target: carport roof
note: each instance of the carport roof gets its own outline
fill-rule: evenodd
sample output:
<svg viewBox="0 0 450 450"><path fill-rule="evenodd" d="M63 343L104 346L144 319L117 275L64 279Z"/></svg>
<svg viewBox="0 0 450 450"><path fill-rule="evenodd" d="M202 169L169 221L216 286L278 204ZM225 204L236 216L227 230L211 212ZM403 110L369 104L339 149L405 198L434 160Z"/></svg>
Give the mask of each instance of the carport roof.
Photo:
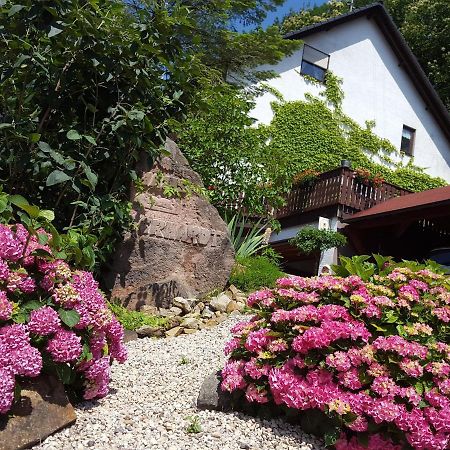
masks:
<svg viewBox="0 0 450 450"><path fill-rule="evenodd" d="M351 224L358 222L364 222L389 216L396 217L413 214L421 215L425 213L428 216L432 216L435 214L441 216L444 211L450 216L450 186L443 187L424 191L394 198L377 205L364 211L359 212L345 218L344 222Z"/></svg>

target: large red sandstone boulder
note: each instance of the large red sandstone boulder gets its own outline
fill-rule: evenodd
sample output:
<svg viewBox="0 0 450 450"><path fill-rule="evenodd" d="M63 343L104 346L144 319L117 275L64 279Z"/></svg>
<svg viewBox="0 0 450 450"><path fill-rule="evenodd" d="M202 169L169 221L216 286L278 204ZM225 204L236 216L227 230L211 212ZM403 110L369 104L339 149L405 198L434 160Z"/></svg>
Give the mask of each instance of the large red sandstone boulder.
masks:
<svg viewBox="0 0 450 450"><path fill-rule="evenodd" d="M105 277L107 284L112 291L112 298L119 298L124 305L131 309L139 309L146 304L165 308L171 306L173 298L180 296L186 298L205 294L217 288L222 289L228 280L234 261L234 254L226 225L219 215L215 207L210 204L207 199L195 192L195 186L203 187L200 176L192 169L174 141L168 140L166 144L167 155L163 156L150 168L147 161L140 162L140 168L142 172L143 189L133 193L132 198L136 230L127 234L119 248Z"/></svg>

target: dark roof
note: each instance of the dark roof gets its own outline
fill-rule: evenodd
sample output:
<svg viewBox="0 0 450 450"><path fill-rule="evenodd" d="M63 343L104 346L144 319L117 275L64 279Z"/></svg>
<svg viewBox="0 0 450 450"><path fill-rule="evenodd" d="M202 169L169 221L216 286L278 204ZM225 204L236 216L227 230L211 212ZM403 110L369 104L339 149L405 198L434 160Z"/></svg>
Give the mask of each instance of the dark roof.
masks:
<svg viewBox="0 0 450 450"><path fill-rule="evenodd" d="M359 212L348 217L343 221L349 224L366 220L376 220L384 216L391 215L397 215L414 211L420 214L420 212L430 208L436 209L442 206L446 206L447 213L449 212L450 200L450 185L438 188L393 198L377 205L364 211Z"/></svg>
<svg viewBox="0 0 450 450"><path fill-rule="evenodd" d="M333 27L363 16L367 16L367 18L374 19L398 58L399 62L411 79L424 101L428 110L432 113L448 140L450 141L450 116L445 106L400 32L382 3L375 3L345 14L320 22L286 34L285 39L301 39L317 32L330 30Z"/></svg>

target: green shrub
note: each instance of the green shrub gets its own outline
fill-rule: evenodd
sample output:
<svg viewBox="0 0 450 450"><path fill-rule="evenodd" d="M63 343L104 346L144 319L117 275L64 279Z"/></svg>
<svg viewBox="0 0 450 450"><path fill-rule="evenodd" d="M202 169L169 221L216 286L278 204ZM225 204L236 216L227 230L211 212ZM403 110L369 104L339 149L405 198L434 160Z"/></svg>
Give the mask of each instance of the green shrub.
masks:
<svg viewBox="0 0 450 450"><path fill-rule="evenodd" d="M295 245L303 254L310 254L319 251L324 251L336 247L344 246L347 242L347 240L345 236L338 232L330 230L322 230L312 227L305 227L300 230L295 237L290 240L290 244Z"/></svg>
<svg viewBox="0 0 450 450"><path fill-rule="evenodd" d="M276 280L283 275L283 274L278 265L271 261L268 257L262 256L250 256L252 257L238 258L230 278L230 283L243 291L247 292L264 287L274 287Z"/></svg>
<svg viewBox="0 0 450 450"><path fill-rule="evenodd" d="M267 246L261 251L261 255L265 257L270 260L270 261L276 265L279 265L283 259L283 256L271 247Z"/></svg>
<svg viewBox="0 0 450 450"><path fill-rule="evenodd" d="M142 312L129 310L123 306L119 304L115 303L110 303L109 306L119 321L125 329L130 330L135 330L143 326L164 327L168 324L168 319L164 317L155 316Z"/></svg>
<svg viewBox="0 0 450 450"><path fill-rule="evenodd" d="M71 236L72 241L86 235L93 252L88 257L96 257L96 268L108 258L123 230L131 228L129 193L128 188L137 175L134 170L137 158L143 151L150 159L159 155L161 140L169 130L168 120L180 119L193 91L195 74L203 67L191 51L186 51L181 30L195 29L195 23L184 5L173 5L169 11L164 2L140 2L139 14L131 14L130 5L117 0L91 1L70 0L53 2L19 1L0 1L0 20L2 27L2 57L0 63L0 179L9 193L22 193L41 209L54 209L57 213L54 226L60 231L75 227L76 233Z"/></svg>

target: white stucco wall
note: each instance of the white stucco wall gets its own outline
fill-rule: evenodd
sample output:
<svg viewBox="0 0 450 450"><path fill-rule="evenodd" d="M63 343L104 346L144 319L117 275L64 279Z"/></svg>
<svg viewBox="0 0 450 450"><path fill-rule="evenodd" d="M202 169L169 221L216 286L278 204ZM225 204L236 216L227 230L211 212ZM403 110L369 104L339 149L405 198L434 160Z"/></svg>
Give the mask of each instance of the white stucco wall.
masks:
<svg viewBox="0 0 450 450"><path fill-rule="evenodd" d="M343 88L345 95L342 108L348 115L362 125L368 120L375 120L376 126L374 130L379 136L388 139L399 149L403 124L416 129L414 149L414 164L425 168L430 175L439 176L450 182L450 144L437 124L406 73L400 66L391 48L375 23L363 17L304 38L304 42L330 55L330 70L336 75L343 78ZM303 99L306 92L317 95L321 88L305 80L299 73L302 56L301 49L277 65L267 67L279 74L277 78L271 80L267 83L280 91L286 100L296 100ZM270 104L276 98L271 94L267 93L257 99L252 115L260 122L269 123L273 115Z"/></svg>

